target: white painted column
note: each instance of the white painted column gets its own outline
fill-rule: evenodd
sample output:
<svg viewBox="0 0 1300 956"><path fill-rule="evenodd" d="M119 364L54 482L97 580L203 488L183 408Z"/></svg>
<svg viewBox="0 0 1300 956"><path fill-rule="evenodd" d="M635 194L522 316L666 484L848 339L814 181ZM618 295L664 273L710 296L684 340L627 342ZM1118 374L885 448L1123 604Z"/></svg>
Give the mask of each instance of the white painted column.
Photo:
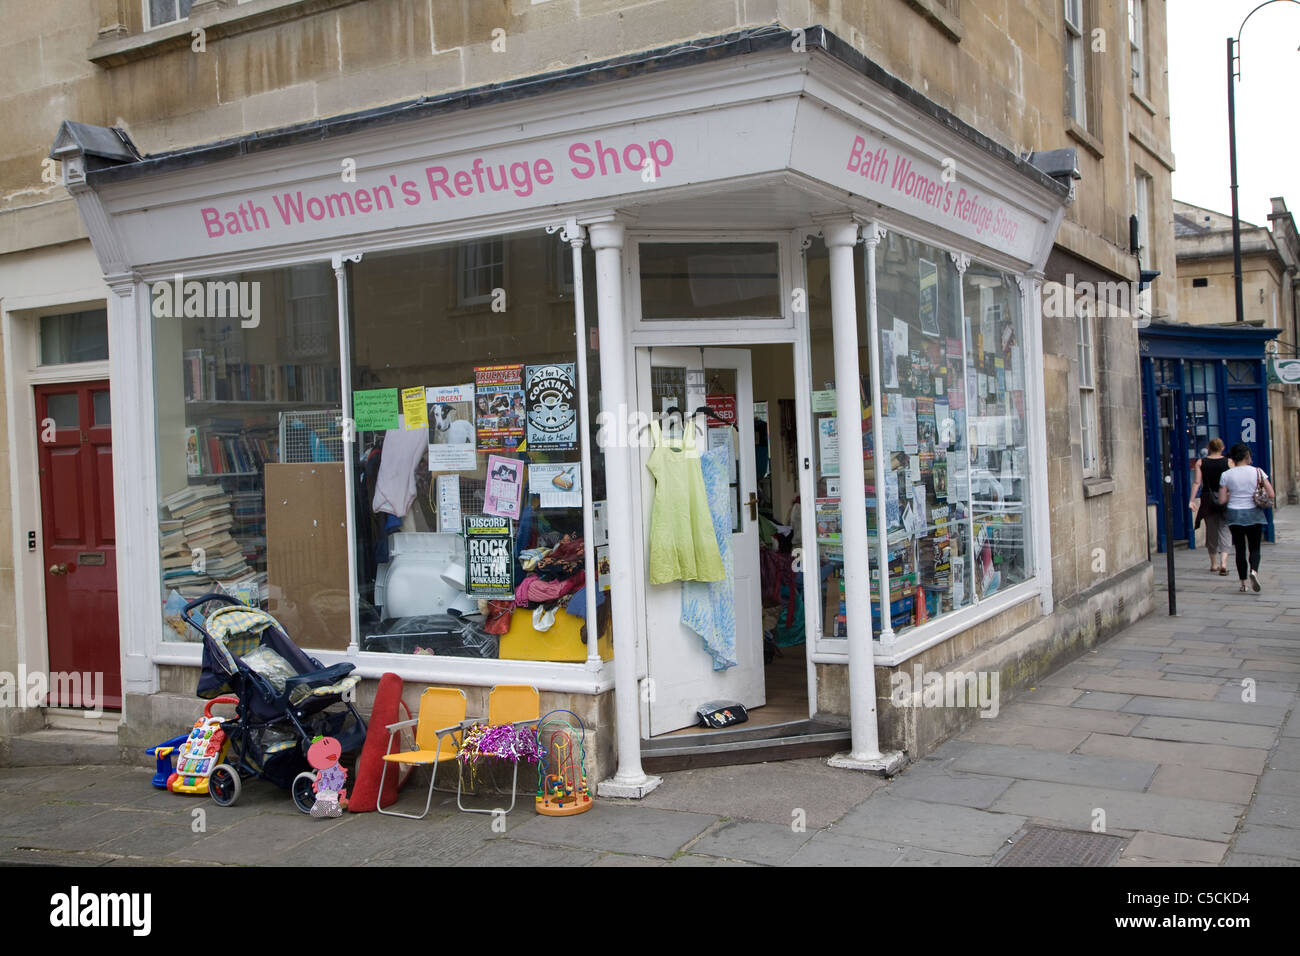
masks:
<svg viewBox="0 0 1300 956"><path fill-rule="evenodd" d="M870 343L871 386L873 446L875 450L873 479L876 490L877 563L880 570L881 646L886 652L894 646L895 634L892 625L892 606L889 577L889 554L885 475L892 449L883 449L884 435L881 383L880 336L876 294L876 250L885 233L873 220L863 229L866 285L865 295Z"/></svg>
<svg viewBox="0 0 1300 956"><path fill-rule="evenodd" d="M870 608L869 547L867 531L858 350L854 253L858 235L858 225L851 221L824 226L824 235L829 254L840 488L849 665L851 752L830 758L830 765L854 769L885 770L887 759L879 749Z"/></svg>
<svg viewBox="0 0 1300 956"><path fill-rule="evenodd" d="M646 775L640 762L640 711L637 662L633 536L618 529L618 523L635 520L641 512L631 498L632 449L625 440L615 440L604 447L608 515L610 519L609 549L614 655L618 769L614 777L599 784L598 793L602 796L641 798L661 784L661 778ZM600 222L588 227L596 268L602 412L625 415L633 406L626 364L627 340L623 310L623 265L624 225L617 222ZM625 421L612 430L613 434L626 433Z"/></svg>
<svg viewBox="0 0 1300 956"><path fill-rule="evenodd" d="M348 550L347 558L350 604L348 656L355 658L359 650L359 593L356 562L357 539L355 507L356 496L355 483L356 456L355 451L356 437L352 403L350 330L346 262L359 263L362 257L361 253L349 254L335 253L330 260L336 282L338 328L340 355L340 375L345 491L344 527Z"/></svg>
<svg viewBox="0 0 1300 956"><path fill-rule="evenodd" d="M149 289L135 273L105 276L111 291L107 304L110 359L110 396L114 458L113 479L119 642L121 654L123 696L152 694L158 690L158 675L152 659L162 639L161 563L158 534L157 430L155 416L153 336Z"/></svg>
<svg viewBox="0 0 1300 956"><path fill-rule="evenodd" d="M582 253L587 232L571 217L560 232L560 238L571 245L574 286L574 311L577 383L581 407L578 430L583 493L582 511L584 546L584 562L586 570L585 609L587 633L587 671L597 671L603 665L599 651L598 602L599 577L595 556L594 531L594 510L590 430L590 423L584 420L590 408L587 356L588 347L585 317L585 294Z"/></svg>
<svg viewBox="0 0 1300 956"><path fill-rule="evenodd" d="M1031 531L1033 568L1039 584L1040 604L1043 615L1051 614L1054 606L1050 535L1050 511L1048 481L1048 450L1045 425L1046 411L1041 292L1044 275L1039 271L1017 279L1022 301L1022 322L1025 333L1023 362L1027 381L1026 410L1029 417L1027 436L1029 449L1027 464L1031 471L1029 484L1032 501L1030 512L1033 523Z"/></svg>

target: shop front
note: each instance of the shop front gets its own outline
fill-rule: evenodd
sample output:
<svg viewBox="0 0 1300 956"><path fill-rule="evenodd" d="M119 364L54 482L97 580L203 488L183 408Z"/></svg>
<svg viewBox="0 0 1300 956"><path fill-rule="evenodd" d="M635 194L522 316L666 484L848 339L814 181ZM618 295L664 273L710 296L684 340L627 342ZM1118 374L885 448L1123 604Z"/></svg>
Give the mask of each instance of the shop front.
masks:
<svg viewBox="0 0 1300 956"><path fill-rule="evenodd" d="M917 659L940 667L1052 612L1039 284L1070 190L879 71L828 33L812 29L800 49L770 39L558 74L172 154L111 163L80 147L84 130L66 123L56 146L108 282L118 494L119 609L128 736L148 741L189 714L200 649L175 614L188 597L220 587L273 613L297 643L326 663L351 660L368 683L392 670L409 684L462 686L475 713L493 684L528 683L587 723L592 770L616 796L648 791L641 753L698 723L700 707L719 700L744 706L752 732L816 718L845 725L845 766L873 766L885 750L918 749L902 724L879 716L877 680ZM711 545L698 568L663 560L666 542L685 533ZM708 503L671 492L677 455L700 475Z"/></svg>

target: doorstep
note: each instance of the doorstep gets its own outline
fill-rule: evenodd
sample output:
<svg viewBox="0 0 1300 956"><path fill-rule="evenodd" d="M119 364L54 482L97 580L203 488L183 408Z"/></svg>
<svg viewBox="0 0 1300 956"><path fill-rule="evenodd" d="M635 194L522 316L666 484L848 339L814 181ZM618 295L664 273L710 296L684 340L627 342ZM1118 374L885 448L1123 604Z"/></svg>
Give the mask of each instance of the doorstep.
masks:
<svg viewBox="0 0 1300 956"><path fill-rule="evenodd" d="M676 736L670 735L642 741L641 754L643 768L650 773L718 766L745 764L830 755L842 750L852 737L847 726L829 719L806 719L780 724Z"/></svg>

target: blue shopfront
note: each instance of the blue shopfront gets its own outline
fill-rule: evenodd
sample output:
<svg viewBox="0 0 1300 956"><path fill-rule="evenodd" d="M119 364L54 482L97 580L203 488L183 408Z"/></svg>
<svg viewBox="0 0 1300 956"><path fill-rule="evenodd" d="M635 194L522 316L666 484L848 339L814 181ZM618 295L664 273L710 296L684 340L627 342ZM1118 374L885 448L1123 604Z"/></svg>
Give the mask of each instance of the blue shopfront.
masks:
<svg viewBox="0 0 1300 956"><path fill-rule="evenodd" d="M1174 420L1170 435L1172 471L1172 539L1197 547L1195 539L1188 540L1195 517L1187 506L1193 481L1192 466L1205 452L1210 437L1220 437L1227 449L1242 441L1250 448L1254 463L1270 473L1271 461L1267 383L1265 369L1267 343L1278 335L1280 330L1238 325L1193 326L1184 324L1154 323L1140 331L1141 371L1147 505L1154 505L1158 547L1162 552L1170 532L1166 525L1161 488L1159 390L1165 386L1174 392ZM1274 532L1271 512L1266 537L1272 542Z"/></svg>

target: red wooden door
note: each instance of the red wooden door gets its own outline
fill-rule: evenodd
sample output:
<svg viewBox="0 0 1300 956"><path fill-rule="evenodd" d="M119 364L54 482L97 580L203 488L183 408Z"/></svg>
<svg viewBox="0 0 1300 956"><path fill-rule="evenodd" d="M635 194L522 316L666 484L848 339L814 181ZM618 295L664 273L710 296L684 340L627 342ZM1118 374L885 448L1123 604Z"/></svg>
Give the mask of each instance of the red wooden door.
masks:
<svg viewBox="0 0 1300 956"><path fill-rule="evenodd" d="M97 703L105 709L121 708L121 680L117 609L111 426L108 381L38 386L35 390L38 436L48 649L50 674L81 674L81 682L50 680L50 706L87 707ZM102 701L90 699L102 687ZM82 686L80 699L69 691ZM86 674L93 683L85 687Z"/></svg>

